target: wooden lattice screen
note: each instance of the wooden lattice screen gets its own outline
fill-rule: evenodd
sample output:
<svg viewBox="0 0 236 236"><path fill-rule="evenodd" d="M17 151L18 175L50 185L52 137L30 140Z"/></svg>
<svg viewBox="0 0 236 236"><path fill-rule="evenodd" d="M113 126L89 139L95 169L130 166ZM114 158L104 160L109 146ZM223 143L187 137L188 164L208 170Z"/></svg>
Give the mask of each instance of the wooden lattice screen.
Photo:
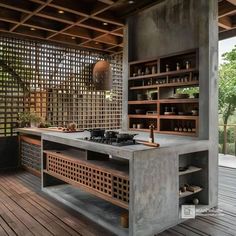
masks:
<svg viewBox="0 0 236 236"><path fill-rule="evenodd" d="M121 118L122 84L122 55L109 56L100 53L64 47L56 45L39 42L0 36L0 136L9 136L14 135L14 130L18 117L18 113L26 111L34 111L53 125L58 126L66 125L69 122L76 122L80 128L97 128L102 127L108 129L113 129L120 128ZM112 65L113 73L113 88L111 92L97 91L93 88L91 74L94 63L103 58L108 59Z"/></svg>

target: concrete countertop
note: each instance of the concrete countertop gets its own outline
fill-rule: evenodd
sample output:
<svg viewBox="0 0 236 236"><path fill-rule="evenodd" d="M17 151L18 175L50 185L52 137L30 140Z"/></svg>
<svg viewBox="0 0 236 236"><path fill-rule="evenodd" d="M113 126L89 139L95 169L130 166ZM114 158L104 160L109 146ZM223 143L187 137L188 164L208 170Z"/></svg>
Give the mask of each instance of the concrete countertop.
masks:
<svg viewBox="0 0 236 236"><path fill-rule="evenodd" d="M17 128L16 131L23 134L33 135L38 136L42 136L42 134L51 132L53 132L45 129L37 128Z"/></svg>
<svg viewBox="0 0 236 236"><path fill-rule="evenodd" d="M108 154L113 155L127 159L130 159L133 155L134 152L141 151L157 149L157 150L167 148L174 148L178 146L196 144L196 142L201 142L204 140L198 140L193 138L185 137L179 137L168 135L161 135L155 134L155 142L158 142L160 144L160 148L151 147L139 144L135 145L123 146L122 147L109 145L106 144L96 143L89 141L83 139L86 137L90 137L90 132L84 131L85 132L69 133L61 133L57 132L49 133L43 133L41 139L68 145L75 147L92 151L95 151ZM144 133L139 133L134 139L141 140L148 140L148 134Z"/></svg>
<svg viewBox="0 0 236 236"><path fill-rule="evenodd" d="M90 137L90 132L86 131L82 132L69 133L55 132L49 130L37 128L17 128L17 132L26 134L33 135L41 136L43 140L47 140L49 141L56 142L70 146L88 150L95 151L108 154L113 155L127 159L133 158L133 153L139 151L152 150L156 147L151 147L139 144L135 145L123 146L122 147L109 145L106 144L96 143L84 140L85 137ZM196 138L180 136L169 135L155 134L155 142L159 143L160 147L156 150L167 148L173 148L185 145L190 145L197 142L202 143L203 141ZM143 140L147 141L150 134L142 132L128 132L131 133L137 133L135 139L139 140Z"/></svg>

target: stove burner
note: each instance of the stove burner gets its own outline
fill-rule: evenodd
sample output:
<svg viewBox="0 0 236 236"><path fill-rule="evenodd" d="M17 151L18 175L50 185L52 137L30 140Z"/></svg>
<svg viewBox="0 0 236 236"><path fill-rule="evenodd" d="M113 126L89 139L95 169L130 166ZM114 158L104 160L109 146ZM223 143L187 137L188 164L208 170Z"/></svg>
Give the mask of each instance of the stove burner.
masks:
<svg viewBox="0 0 236 236"><path fill-rule="evenodd" d="M119 133L115 131L108 131L103 134L105 135L96 136L98 135L92 135L94 134L91 130L91 136L90 138L86 137L85 140L86 140L99 143L107 144L117 146L121 146L132 145L136 144L136 141L134 139L135 134L121 133Z"/></svg>

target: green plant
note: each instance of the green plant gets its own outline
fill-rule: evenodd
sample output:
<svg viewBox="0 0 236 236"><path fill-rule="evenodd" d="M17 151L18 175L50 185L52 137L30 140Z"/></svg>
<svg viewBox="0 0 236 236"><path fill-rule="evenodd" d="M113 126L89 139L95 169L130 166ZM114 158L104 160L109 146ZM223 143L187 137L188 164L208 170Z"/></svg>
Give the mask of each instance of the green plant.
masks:
<svg viewBox="0 0 236 236"><path fill-rule="evenodd" d="M18 114L18 118L19 122L24 123L30 123L31 119L31 116L29 112L23 112L25 113L20 113Z"/></svg>
<svg viewBox="0 0 236 236"><path fill-rule="evenodd" d="M219 73L219 112L222 116L223 122L224 124L228 124L228 121L229 117L233 115L236 108L236 45L233 50L224 54L223 55L224 63L220 66Z"/></svg>
<svg viewBox="0 0 236 236"><path fill-rule="evenodd" d="M35 113L30 113L31 121L31 122L38 123L42 121L42 118L40 117L34 112Z"/></svg>
<svg viewBox="0 0 236 236"><path fill-rule="evenodd" d="M18 116L19 125L22 127L25 127L30 126L31 123L37 123L41 122L41 117L40 117L35 113L25 112L23 113L19 113Z"/></svg>

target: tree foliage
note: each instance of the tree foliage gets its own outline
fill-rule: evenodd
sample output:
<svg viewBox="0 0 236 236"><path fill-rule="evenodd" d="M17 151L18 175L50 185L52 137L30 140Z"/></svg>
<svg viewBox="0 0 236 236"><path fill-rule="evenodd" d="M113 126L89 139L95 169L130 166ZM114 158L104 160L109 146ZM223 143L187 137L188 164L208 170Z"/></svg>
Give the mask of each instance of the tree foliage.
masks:
<svg viewBox="0 0 236 236"><path fill-rule="evenodd" d="M224 54L223 55L224 63L220 66L219 73L219 112L222 116L224 124L227 124L228 122L229 117L233 114L236 108L236 45L233 50Z"/></svg>

